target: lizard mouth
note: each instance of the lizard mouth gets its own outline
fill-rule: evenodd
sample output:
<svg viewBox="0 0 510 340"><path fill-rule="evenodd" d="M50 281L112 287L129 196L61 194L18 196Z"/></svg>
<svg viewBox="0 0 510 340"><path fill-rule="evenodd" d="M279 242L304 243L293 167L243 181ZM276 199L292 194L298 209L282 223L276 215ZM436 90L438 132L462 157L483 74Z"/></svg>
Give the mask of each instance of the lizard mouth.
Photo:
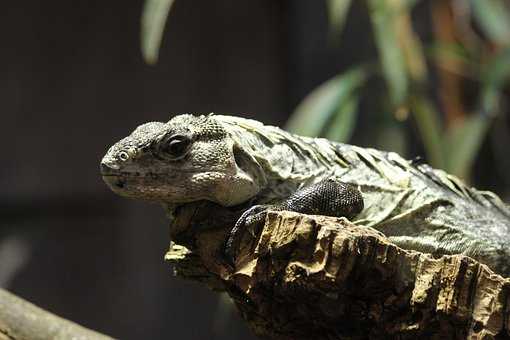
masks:
<svg viewBox="0 0 510 340"><path fill-rule="evenodd" d="M104 182L115 192L122 195L126 195L130 193L147 190L153 190L148 188L152 187L156 184L164 181L169 175L165 173L149 172L129 171L117 169L113 169L109 167L101 165L101 175Z"/></svg>
<svg viewBox="0 0 510 340"><path fill-rule="evenodd" d="M138 172L130 172L122 171L112 168L102 162L100 169L101 175L105 183L113 189L124 189L127 182L133 179L142 178L146 176Z"/></svg>
<svg viewBox="0 0 510 340"><path fill-rule="evenodd" d="M101 161L100 168L100 172L103 177L108 176L117 176L121 175L121 171L118 170L118 168L115 168L106 164L102 162Z"/></svg>
<svg viewBox="0 0 510 340"><path fill-rule="evenodd" d="M106 179L110 180L121 179L128 180L126 179L147 178L156 179L164 175L159 173L149 172L143 172L123 171L119 170L109 167L103 163L100 168L101 176Z"/></svg>

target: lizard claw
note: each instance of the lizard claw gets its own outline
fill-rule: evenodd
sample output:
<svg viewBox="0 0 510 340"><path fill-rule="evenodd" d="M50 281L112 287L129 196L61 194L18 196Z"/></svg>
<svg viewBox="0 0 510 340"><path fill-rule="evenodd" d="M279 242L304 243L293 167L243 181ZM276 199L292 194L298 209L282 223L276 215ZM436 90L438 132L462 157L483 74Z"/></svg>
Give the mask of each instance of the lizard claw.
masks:
<svg viewBox="0 0 510 340"><path fill-rule="evenodd" d="M234 226L231 230L229 234L225 243L224 252L225 257L228 263L234 267L236 261L237 253L244 231L247 227L255 224L262 221L264 216L263 213L269 208L265 205L255 205L246 210L239 218ZM254 233L250 231L253 237Z"/></svg>

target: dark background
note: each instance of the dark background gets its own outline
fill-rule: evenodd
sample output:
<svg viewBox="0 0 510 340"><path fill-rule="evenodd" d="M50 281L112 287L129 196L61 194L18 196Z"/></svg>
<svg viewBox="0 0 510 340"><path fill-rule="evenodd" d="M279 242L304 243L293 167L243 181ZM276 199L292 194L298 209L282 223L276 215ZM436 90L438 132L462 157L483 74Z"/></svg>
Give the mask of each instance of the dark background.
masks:
<svg viewBox="0 0 510 340"><path fill-rule="evenodd" d="M149 67L142 60L139 45L139 23L142 1L59 1L8 1L2 4L0 27L2 46L0 57L1 162L0 169L0 285L46 309L99 331L124 339L244 339L253 338L234 312L226 310L216 294L199 285L173 278L170 267L162 261L169 243L167 221L160 207L117 197L103 184L98 171L99 161L110 145L144 122L154 120L165 121L177 113L232 113L279 125L283 124L296 105L310 90L364 56L374 53L368 25L360 16L348 21L341 45L328 42L326 8L322 2L302 0L285 1L263 0L258 1L200 0L176 1L169 18L158 65ZM355 139L361 145L366 140L363 126L372 128L369 99L364 105ZM490 188L495 179L485 171L485 183Z"/></svg>

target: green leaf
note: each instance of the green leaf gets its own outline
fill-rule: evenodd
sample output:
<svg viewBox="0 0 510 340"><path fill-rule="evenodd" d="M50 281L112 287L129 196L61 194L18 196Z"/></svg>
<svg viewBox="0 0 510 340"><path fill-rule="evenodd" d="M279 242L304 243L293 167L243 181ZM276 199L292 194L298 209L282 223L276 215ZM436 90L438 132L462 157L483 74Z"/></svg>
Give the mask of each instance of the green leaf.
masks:
<svg viewBox="0 0 510 340"><path fill-rule="evenodd" d="M331 140L341 142L347 142L350 138L353 132L356 120L356 115L360 97L358 90L350 94L352 95L344 101L346 102L341 103L334 114L334 116L329 125L324 136L325 137Z"/></svg>
<svg viewBox="0 0 510 340"><path fill-rule="evenodd" d="M410 105L423 143L429 160L432 166L440 168L444 168L445 163L443 149L442 130L439 116L433 105L430 102L425 96L413 96L410 101Z"/></svg>
<svg viewBox="0 0 510 340"><path fill-rule="evenodd" d="M400 1L382 0L368 0L372 24L376 43L380 56L383 75L388 83L391 100L394 106L398 106L402 104L407 97L408 85L408 77L403 52L398 41L397 22L400 12L405 4Z"/></svg>
<svg viewBox="0 0 510 340"><path fill-rule="evenodd" d="M445 170L462 178L467 178L472 165L483 141L491 121L489 117L485 115L478 114L469 116L462 123L450 129L445 137L447 152L445 156L447 161Z"/></svg>
<svg viewBox="0 0 510 340"><path fill-rule="evenodd" d="M351 4L352 0L326 0L328 10L329 22L331 31L334 36L339 36L345 24L346 17Z"/></svg>
<svg viewBox="0 0 510 340"><path fill-rule="evenodd" d="M340 112L340 107L347 102L357 88L361 87L367 76L367 71L360 67L358 67L335 77L322 84L305 97L303 101L297 107L287 123L287 129L295 133L308 136L316 136L320 135L326 125L330 120L333 114ZM341 135L345 136L350 134L346 132ZM349 124L347 118L346 123Z"/></svg>
<svg viewBox="0 0 510 340"><path fill-rule="evenodd" d="M502 89L510 77L510 48L506 48L501 51L490 60L483 69L481 77L482 86L481 95L481 105L484 112L490 114L495 114L498 109L499 100Z"/></svg>
<svg viewBox="0 0 510 340"><path fill-rule="evenodd" d="M142 12L141 23L141 46L142 54L146 63L151 64L157 63L163 34L168 14L174 1L175 0L145 0Z"/></svg>
<svg viewBox="0 0 510 340"><path fill-rule="evenodd" d="M442 59L452 60L465 63L467 64L473 62L473 60L476 56L471 55L469 50L466 49L465 46L459 43L447 43L439 41L434 41L436 42L431 43L426 50L426 53L430 56L435 58Z"/></svg>
<svg viewBox="0 0 510 340"><path fill-rule="evenodd" d="M493 41L504 45L510 43L510 12L508 8L502 0L471 0L471 4L473 9L474 18L483 30Z"/></svg>

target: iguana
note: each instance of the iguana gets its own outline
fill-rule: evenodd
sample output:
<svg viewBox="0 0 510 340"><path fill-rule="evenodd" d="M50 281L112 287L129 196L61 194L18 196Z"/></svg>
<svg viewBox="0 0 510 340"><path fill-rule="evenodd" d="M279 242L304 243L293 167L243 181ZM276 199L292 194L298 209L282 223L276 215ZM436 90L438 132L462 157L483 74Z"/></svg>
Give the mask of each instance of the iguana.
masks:
<svg viewBox="0 0 510 340"><path fill-rule="evenodd" d="M168 209L191 202L206 200L228 207L242 205L253 206L239 220L228 242L230 246L243 225L266 208L286 209L309 213L348 217L354 223L373 227L384 233L390 241L403 248L440 255L447 254L464 254L483 262L502 275L510 276L510 208L493 193L468 187L456 177L421 162L406 160L396 153L334 142L321 138L302 137L254 120L224 115L185 115L176 116L166 123L152 122L140 125L127 137L114 144L102 159L101 172L105 181L114 192L126 197L160 202Z"/></svg>

